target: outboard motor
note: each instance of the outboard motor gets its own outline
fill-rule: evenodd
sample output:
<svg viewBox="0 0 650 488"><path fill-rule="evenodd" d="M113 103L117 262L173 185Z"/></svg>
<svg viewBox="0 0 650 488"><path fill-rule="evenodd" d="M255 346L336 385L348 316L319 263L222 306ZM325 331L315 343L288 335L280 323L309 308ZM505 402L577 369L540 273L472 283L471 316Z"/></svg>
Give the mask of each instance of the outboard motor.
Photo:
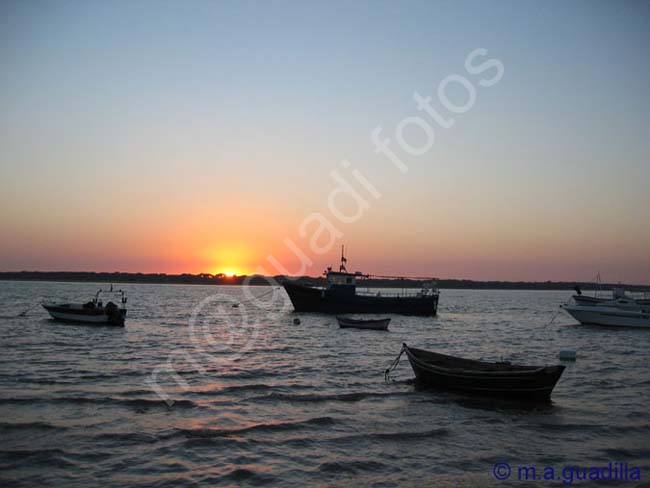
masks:
<svg viewBox="0 0 650 488"><path fill-rule="evenodd" d="M574 288L574 289L578 295L582 295L582 293L581 289L577 284Z"/></svg>
<svg viewBox="0 0 650 488"><path fill-rule="evenodd" d="M105 311L106 315L108 315L110 323L118 325L123 325L124 321L120 309L116 304L111 301L107 303L105 307Z"/></svg>

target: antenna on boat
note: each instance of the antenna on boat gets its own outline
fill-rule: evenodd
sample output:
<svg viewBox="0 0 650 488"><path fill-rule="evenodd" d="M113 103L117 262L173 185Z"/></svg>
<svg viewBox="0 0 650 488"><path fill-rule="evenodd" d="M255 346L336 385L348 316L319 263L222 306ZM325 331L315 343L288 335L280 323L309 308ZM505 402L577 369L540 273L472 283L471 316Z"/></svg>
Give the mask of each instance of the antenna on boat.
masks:
<svg viewBox="0 0 650 488"><path fill-rule="evenodd" d="M347 270L345 266L345 264L347 261L347 260L344 255L344 245L342 245L341 263L340 266L339 271L342 272L347 272Z"/></svg>

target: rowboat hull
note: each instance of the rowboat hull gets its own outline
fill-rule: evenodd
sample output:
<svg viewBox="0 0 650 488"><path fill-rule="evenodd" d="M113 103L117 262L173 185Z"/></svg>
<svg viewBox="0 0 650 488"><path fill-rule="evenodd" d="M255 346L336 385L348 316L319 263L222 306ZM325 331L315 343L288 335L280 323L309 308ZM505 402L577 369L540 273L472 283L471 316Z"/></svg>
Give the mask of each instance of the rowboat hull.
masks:
<svg viewBox="0 0 650 488"><path fill-rule="evenodd" d="M404 348L418 383L425 386L448 390L458 391L471 394L513 398L529 400L542 400L550 398L551 394L565 367L561 365L544 367L526 366L512 366L505 363L490 363L456 358L418 349L412 349L404 344Z"/></svg>
<svg viewBox="0 0 650 488"><path fill-rule="evenodd" d="M650 312L634 309L622 309L617 307L607 306L595 306L565 305L563 308L576 320L584 325L594 325L616 327L625 327L650 328Z"/></svg>
<svg viewBox="0 0 650 488"><path fill-rule="evenodd" d="M337 317L340 328L352 328L370 330L379 330L384 331L388 330L388 326L391 320L390 318L381 319L375 320L361 320L349 319L342 317Z"/></svg>

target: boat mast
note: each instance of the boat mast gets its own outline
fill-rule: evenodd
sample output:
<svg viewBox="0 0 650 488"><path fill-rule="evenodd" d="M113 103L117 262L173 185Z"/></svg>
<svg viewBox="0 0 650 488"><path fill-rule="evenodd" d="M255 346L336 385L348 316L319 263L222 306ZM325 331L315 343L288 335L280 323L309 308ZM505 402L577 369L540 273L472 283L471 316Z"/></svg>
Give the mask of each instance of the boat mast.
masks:
<svg viewBox="0 0 650 488"><path fill-rule="evenodd" d="M347 260L344 255L344 245L342 245L341 264L340 262L339 272L347 272L347 270L345 264L347 261Z"/></svg>

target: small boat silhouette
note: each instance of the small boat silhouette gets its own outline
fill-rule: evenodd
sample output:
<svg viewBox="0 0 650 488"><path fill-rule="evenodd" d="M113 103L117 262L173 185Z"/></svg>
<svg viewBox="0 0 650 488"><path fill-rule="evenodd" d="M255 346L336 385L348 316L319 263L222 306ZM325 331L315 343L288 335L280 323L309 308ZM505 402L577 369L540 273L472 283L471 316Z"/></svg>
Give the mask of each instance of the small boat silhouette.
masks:
<svg viewBox="0 0 650 488"><path fill-rule="evenodd" d="M347 317L337 317L337 320L341 328L352 328L374 330L388 330L388 326L391 320L390 318L372 319L364 320L345 318Z"/></svg>
<svg viewBox="0 0 650 488"><path fill-rule="evenodd" d="M89 302L81 304L77 303L56 303L48 302L41 304L48 312L53 319L65 322L74 323L80 323L96 325L103 325L124 326L127 311L125 307L127 302L127 298L124 291L120 290L114 291L111 285L111 289L107 291L99 289L94 299ZM121 307L111 301L104 305L99 296L103 293L116 293L121 295Z"/></svg>

